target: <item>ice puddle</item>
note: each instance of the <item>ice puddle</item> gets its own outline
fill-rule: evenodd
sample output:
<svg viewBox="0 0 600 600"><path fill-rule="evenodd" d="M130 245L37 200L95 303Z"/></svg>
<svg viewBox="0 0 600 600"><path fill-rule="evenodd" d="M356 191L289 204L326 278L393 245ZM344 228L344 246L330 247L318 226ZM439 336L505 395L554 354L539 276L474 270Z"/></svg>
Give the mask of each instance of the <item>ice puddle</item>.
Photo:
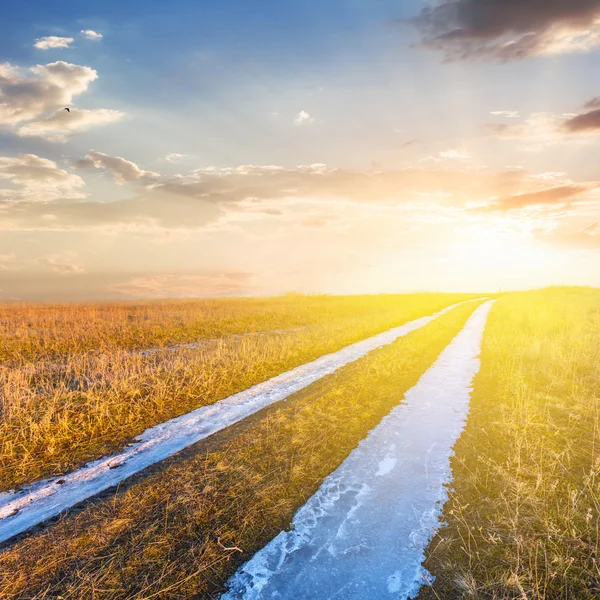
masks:
<svg viewBox="0 0 600 600"><path fill-rule="evenodd" d="M442 507L447 498L446 484L451 481L450 459L453 447L462 432L468 412L472 381L480 366L478 357L484 329L492 302L486 302L475 311L461 331L414 387L405 394L405 402L394 409L323 483L319 490L295 515L291 531L281 533L237 571L228 584L229 590L221 600L282 600L341 600L406 599L415 597L422 585L431 582L431 577L422 566L425 550L439 524Z"/></svg>

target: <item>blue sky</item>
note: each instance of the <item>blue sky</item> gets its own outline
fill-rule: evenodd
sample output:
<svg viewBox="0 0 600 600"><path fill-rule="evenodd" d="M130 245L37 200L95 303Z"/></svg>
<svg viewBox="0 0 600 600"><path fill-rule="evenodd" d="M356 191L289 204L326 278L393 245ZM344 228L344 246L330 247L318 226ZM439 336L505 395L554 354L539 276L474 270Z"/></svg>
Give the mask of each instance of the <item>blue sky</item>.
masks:
<svg viewBox="0 0 600 600"><path fill-rule="evenodd" d="M0 61L7 73L0 81L0 120L0 299L26 299L280 293L290 289L346 293L430 289L491 289L563 283L600 284L596 271L600 238L597 234L598 128L572 120L596 109L585 105L600 94L594 67L598 60L600 12L563 1L554 13L535 0L524 0L535 15L525 30L518 10L486 29L487 12L472 20L473 0L447 0L427 14L422 1L374 0L171 2L121 2L16 3L0 24ZM445 27L459 31L458 41L447 42ZM483 0L490 13L501 0Z"/></svg>

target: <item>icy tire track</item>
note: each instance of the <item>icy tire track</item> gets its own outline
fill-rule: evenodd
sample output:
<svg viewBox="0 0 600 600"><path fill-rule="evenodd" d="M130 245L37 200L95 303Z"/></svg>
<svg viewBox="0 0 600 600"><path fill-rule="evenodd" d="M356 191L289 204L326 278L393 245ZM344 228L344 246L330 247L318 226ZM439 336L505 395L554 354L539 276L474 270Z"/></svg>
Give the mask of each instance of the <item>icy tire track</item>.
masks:
<svg viewBox="0 0 600 600"><path fill-rule="evenodd" d="M488 302L475 310L463 329L405 397L405 403L395 408L324 482L318 491L294 516L292 531L281 533L237 571L229 582L229 592L222 596L222 600L280 600L337 599L344 600L403 599L414 598L422 585L430 583L432 578L422 566L425 550L438 526L443 505L448 498L446 486L452 479L450 464L453 446L461 434L467 417L472 381L479 369L479 354L484 328L492 302Z"/></svg>
<svg viewBox="0 0 600 600"><path fill-rule="evenodd" d="M0 493L0 543L5 541L57 515L76 504L118 484L136 473L173 455L207 437L240 421L264 408L285 398L344 366L361 358L370 352L428 324L438 317L453 309L456 304L433 315L421 318L349 346L335 353L329 354L213 404L199 408L191 412L146 430L135 441L121 452L95 461L69 474L45 480L24 488L17 492Z"/></svg>

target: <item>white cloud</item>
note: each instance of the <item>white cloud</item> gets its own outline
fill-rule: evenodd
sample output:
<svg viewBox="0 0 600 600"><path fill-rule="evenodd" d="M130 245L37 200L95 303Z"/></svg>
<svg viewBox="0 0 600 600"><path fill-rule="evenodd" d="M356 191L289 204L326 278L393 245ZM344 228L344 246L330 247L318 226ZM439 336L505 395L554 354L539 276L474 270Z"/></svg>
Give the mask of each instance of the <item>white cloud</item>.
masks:
<svg viewBox="0 0 600 600"><path fill-rule="evenodd" d="M314 118L307 112L303 110L298 113L298 114L295 119L294 122L296 126L301 126L314 122Z"/></svg>
<svg viewBox="0 0 600 600"><path fill-rule="evenodd" d="M184 158L186 158L187 155L176 153L168 153L164 158L165 161L172 163L176 163L180 161Z"/></svg>
<svg viewBox="0 0 600 600"><path fill-rule="evenodd" d="M70 112L61 109L49 117L40 121L28 123L20 128L17 133L22 137L29 137L34 136L41 137L49 141L60 142L66 141L69 133L87 130L95 126L108 124L116 122L124 117L124 113L116 110L103 109L89 110L77 110L72 108Z"/></svg>
<svg viewBox="0 0 600 600"><path fill-rule="evenodd" d="M456 160L464 160L468 159L472 157L472 155L465 151L460 150L455 148L456 149L449 149L445 151L440 152L439 155L442 158Z"/></svg>
<svg viewBox="0 0 600 600"><path fill-rule="evenodd" d="M80 35L81 35L87 39L92 40L100 40L104 37L103 36L102 34L89 29L87 30L82 30L80 31Z"/></svg>
<svg viewBox="0 0 600 600"><path fill-rule="evenodd" d="M64 276L75 275L80 275L86 272L84 268L72 261L71 255L59 254L52 254L42 257L38 257L36 261L39 265L47 267L52 271Z"/></svg>
<svg viewBox="0 0 600 600"><path fill-rule="evenodd" d="M52 161L33 154L22 154L16 157L0 157L0 183L5 182L12 187L0 187L0 199L12 201L47 202L63 198L78 199L87 197L80 190L85 184L82 178L57 167L56 163Z"/></svg>
<svg viewBox="0 0 600 600"><path fill-rule="evenodd" d="M46 36L36 40L34 47L40 49L44 50L53 49L68 48L74 39L70 37Z"/></svg>
<svg viewBox="0 0 600 600"><path fill-rule="evenodd" d="M600 45L600 19L596 19L588 28L568 27L557 27L542 38L542 43L540 44L539 55L558 55L572 53L585 53L597 49Z"/></svg>
<svg viewBox="0 0 600 600"><path fill-rule="evenodd" d="M97 79L98 75L95 70L87 66L76 65L62 61L58 61L44 65L37 65L26 70L15 67L7 63L0 64L0 125L11 125L37 118L47 111L71 104L74 96L81 94L87 90L91 82Z"/></svg>
<svg viewBox="0 0 600 600"><path fill-rule="evenodd" d="M517 111L509 111L503 110L505 111L491 111L490 115L508 118L519 118L521 114Z"/></svg>
<svg viewBox="0 0 600 600"><path fill-rule="evenodd" d="M141 181L143 183L149 184L154 182L160 177L159 173L143 170L138 165L133 162L120 157L112 157L100 152L93 151L88 153L84 159L77 161L76 166L79 168L92 168L109 170L113 172L117 183L121 185L127 182Z"/></svg>

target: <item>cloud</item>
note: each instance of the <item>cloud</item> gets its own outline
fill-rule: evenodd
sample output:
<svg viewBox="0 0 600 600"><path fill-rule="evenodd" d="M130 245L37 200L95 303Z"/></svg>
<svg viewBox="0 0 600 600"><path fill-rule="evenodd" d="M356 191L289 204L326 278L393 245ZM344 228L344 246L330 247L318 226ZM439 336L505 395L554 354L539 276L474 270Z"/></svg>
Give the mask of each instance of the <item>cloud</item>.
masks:
<svg viewBox="0 0 600 600"><path fill-rule="evenodd" d="M508 140L522 140L528 144L523 148L528 151L539 151L566 141L577 142L584 141L579 137L572 134L588 132L593 130L593 115L589 118L585 115L541 113L534 113L519 122L505 123L488 123L484 127L488 134L499 139Z"/></svg>
<svg viewBox="0 0 600 600"><path fill-rule="evenodd" d="M582 234L589 236L595 237L599 237L600 235L600 221L592 224L586 227L582 230L581 231Z"/></svg>
<svg viewBox="0 0 600 600"><path fill-rule="evenodd" d="M80 35L87 39L92 40L100 40L104 37L103 36L102 34L89 29L87 30L82 30L80 31Z"/></svg>
<svg viewBox="0 0 600 600"><path fill-rule="evenodd" d="M485 202L491 197L500 197L517 193L524 189L540 189L540 181L527 181L523 171L497 173L459 169L355 170L330 168L320 164L287 169L271 165L261 166L251 165L222 169L211 167L196 170L186 175L167 177L143 170L134 163L123 158L92 152L76 166L102 168L114 173L118 183L140 184L133 197L110 202L65 202L58 200L50 205L23 204L17 209L0 202L0 230L99 231L110 233L125 231L155 233L167 230L197 230L216 223L239 223L264 218L282 217L299 222L307 213L292 208L306 202L329 203L347 203L392 207L413 202L464 207L470 202Z"/></svg>
<svg viewBox="0 0 600 600"><path fill-rule="evenodd" d="M12 66L8 63L0 64L0 125L12 125L35 119L47 111L72 104L73 97L86 91L91 83L98 78L98 73L90 67L72 64L62 61L58 61L45 65L38 65L25 70Z"/></svg>
<svg viewBox="0 0 600 600"><path fill-rule="evenodd" d="M249 283L252 277L252 273L240 272L220 272L197 274L141 276L132 278L129 282L111 285L108 290L130 297L143 298L229 296L247 294L249 290Z"/></svg>
<svg viewBox="0 0 600 600"><path fill-rule="evenodd" d="M449 149L445 151L440 152L439 155L442 158L454 160L465 160L473 157L472 155L465 151L459 149L453 148L455 149Z"/></svg>
<svg viewBox="0 0 600 600"><path fill-rule="evenodd" d="M182 159L187 157L187 155L176 153L168 153L164 158L165 161L172 163L176 163L181 161Z"/></svg>
<svg viewBox="0 0 600 600"><path fill-rule="evenodd" d="M447 59L454 60L489 58L500 60L511 60L534 56L565 54L577 52L587 52L600 47L600 0L443 0L435 6L423 8L418 16L409 21L421 31L422 45L443 52Z"/></svg>
<svg viewBox="0 0 600 600"><path fill-rule="evenodd" d="M17 201L38 202L48 202L59 199L79 199L87 197L80 191L85 184L82 178L57 167L57 163L33 154L22 154L15 157L0 157L0 184L7 183L13 187L0 187L0 200L5 200L11 202Z"/></svg>
<svg viewBox="0 0 600 600"><path fill-rule="evenodd" d="M38 257L36 261L39 265L50 268L50 270L63 276L80 275L86 272L84 268L70 261L68 256L60 254L52 254L42 257Z"/></svg>
<svg viewBox="0 0 600 600"><path fill-rule="evenodd" d="M112 157L103 153L93 151L87 154L85 158L80 160L75 163L77 168L92 168L108 170L114 172L115 181L120 185L130 182L135 182L137 181L149 184L157 180L161 176L157 173L143 170L133 162L120 157Z"/></svg>
<svg viewBox="0 0 600 600"><path fill-rule="evenodd" d="M343 214L352 206L367 205L374 211L398 210L400 206L420 211L425 207L440 218L449 210L452 214L511 210L529 207L589 202L585 193L600 186L594 183L583 184L567 181L557 173L532 175L523 170L492 172L486 169L444 168L413 168L401 170L358 170L330 168L320 164L288 169L273 165L246 165L222 169L211 167L194 170L186 175L166 176L143 169L133 162L121 157L112 157L99 152L90 152L77 166L103 169L113 174L118 184L133 184L134 193L132 197L109 202L65 202L54 193L52 204L24 202L12 207L0 198L0 226L1 230L132 232L156 234L160 232L200 230L207 227L240 226L253 221L276 218L281 221L315 228L326 223L312 219L315 207L320 208L317 216Z"/></svg>
<svg viewBox="0 0 600 600"><path fill-rule="evenodd" d="M588 133L598 131L600 131L600 108L588 112L580 114L568 120L564 124L564 130L571 133ZM594 103L597 99L590 101Z"/></svg>
<svg viewBox="0 0 600 600"><path fill-rule="evenodd" d="M40 137L53 142L65 142L68 138L68 134L80 131L86 131L93 127L101 125L110 124L121 120L125 115L121 111L105 109L87 110L81 110L73 109L69 112L61 109L49 117L40 121L31 122L18 129L17 134L22 137L29 137L33 136Z"/></svg>
<svg viewBox="0 0 600 600"><path fill-rule="evenodd" d="M519 118L521 114L517 111L491 111L490 114L494 116L498 116L508 118Z"/></svg>
<svg viewBox="0 0 600 600"><path fill-rule="evenodd" d="M508 210L519 209L542 205L552 205L568 203L573 201L591 188L589 186L579 185L567 185L549 188L534 192L507 196L496 200L482 209L484 210L499 210L504 211Z"/></svg>
<svg viewBox="0 0 600 600"><path fill-rule="evenodd" d="M299 112L294 121L295 126L301 126L312 123L314 122L314 118L307 112L303 110Z"/></svg>
<svg viewBox="0 0 600 600"><path fill-rule="evenodd" d="M68 48L75 38L68 37L46 36L36 40L34 47L43 50L64 48Z"/></svg>

